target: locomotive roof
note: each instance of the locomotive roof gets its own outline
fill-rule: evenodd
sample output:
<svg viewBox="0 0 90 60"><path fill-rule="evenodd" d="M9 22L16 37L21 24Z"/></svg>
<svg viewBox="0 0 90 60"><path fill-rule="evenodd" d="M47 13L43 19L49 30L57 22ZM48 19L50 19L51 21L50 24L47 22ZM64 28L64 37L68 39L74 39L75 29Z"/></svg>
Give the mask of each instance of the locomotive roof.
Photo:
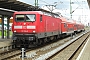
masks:
<svg viewBox="0 0 90 60"><path fill-rule="evenodd" d="M42 14L50 16L54 16L55 18L55 16L59 17L59 15L55 13L48 12L44 11L17 11L19 12L15 12L15 14L27 14L31 13L34 14L32 13L38 14Z"/></svg>
<svg viewBox="0 0 90 60"><path fill-rule="evenodd" d="M67 23L76 24L76 22L72 19L70 19L66 17L61 16L60 18L62 21L62 23Z"/></svg>
<svg viewBox="0 0 90 60"><path fill-rule="evenodd" d="M18 14L16 13L21 14L26 14L33 13L44 14L40 11L19 11L14 13Z"/></svg>
<svg viewBox="0 0 90 60"><path fill-rule="evenodd" d="M53 13L44 11L17 11L18 12L37 12L41 14L43 14L43 12L45 13L49 13L53 14L58 15L57 13Z"/></svg>

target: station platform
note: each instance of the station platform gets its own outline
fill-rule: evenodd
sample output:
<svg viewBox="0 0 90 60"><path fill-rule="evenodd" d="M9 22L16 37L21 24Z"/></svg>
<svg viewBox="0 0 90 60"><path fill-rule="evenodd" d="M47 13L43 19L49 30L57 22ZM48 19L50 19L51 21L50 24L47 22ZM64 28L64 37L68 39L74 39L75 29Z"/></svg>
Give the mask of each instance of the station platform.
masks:
<svg viewBox="0 0 90 60"><path fill-rule="evenodd" d="M90 37L89 37L86 43L80 53L76 60L90 60Z"/></svg>
<svg viewBox="0 0 90 60"><path fill-rule="evenodd" d="M0 39L0 48L3 47L10 46L12 41L12 39Z"/></svg>

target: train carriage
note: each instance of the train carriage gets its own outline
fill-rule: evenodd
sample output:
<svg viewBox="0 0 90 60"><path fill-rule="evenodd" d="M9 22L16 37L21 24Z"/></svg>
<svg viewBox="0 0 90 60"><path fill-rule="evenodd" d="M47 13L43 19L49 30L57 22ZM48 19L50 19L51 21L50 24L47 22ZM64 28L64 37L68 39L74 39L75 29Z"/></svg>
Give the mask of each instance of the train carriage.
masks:
<svg viewBox="0 0 90 60"><path fill-rule="evenodd" d="M60 17L61 21L62 19L61 26L61 30L62 34L66 34L67 32L67 21L64 17Z"/></svg>
<svg viewBox="0 0 90 60"><path fill-rule="evenodd" d="M62 20L61 25L61 29L62 35L69 35L73 33L74 33L74 22L73 24L72 20L68 20L67 18L62 16L62 17L59 18Z"/></svg>

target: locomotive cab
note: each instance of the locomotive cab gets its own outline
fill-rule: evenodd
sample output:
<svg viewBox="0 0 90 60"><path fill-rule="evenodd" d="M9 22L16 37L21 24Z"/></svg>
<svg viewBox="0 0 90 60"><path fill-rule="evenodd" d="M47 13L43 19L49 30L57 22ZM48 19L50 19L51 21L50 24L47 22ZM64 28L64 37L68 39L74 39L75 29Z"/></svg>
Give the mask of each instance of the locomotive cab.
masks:
<svg viewBox="0 0 90 60"><path fill-rule="evenodd" d="M35 33L36 25L36 18L35 20L36 16L35 14L27 14L23 15L25 14L19 15L18 14L14 16L17 16L15 17L14 28L14 32L21 33Z"/></svg>
<svg viewBox="0 0 90 60"><path fill-rule="evenodd" d="M13 43L17 43L17 44L20 44L20 47L21 45L27 45L33 42L32 41L34 41L36 39L36 34L38 29L37 29L37 21L39 20L37 18L38 18L38 14L37 13L30 13L30 12L25 13L25 12L16 12L16 13L14 13L14 21L13 20L12 31L13 31L13 37L12 38L13 38ZM16 44L15 44L16 45ZM19 45L18 46L19 46Z"/></svg>

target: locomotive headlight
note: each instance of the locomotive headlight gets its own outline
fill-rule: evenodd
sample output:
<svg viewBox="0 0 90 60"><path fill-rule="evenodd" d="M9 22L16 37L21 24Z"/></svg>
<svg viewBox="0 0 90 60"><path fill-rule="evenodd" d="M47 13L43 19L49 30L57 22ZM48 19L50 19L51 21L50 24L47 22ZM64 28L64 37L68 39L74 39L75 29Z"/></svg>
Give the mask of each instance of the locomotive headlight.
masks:
<svg viewBox="0 0 90 60"><path fill-rule="evenodd" d="M33 31L34 34L36 31Z"/></svg>
<svg viewBox="0 0 90 60"><path fill-rule="evenodd" d="M16 32L16 31L17 30L13 31Z"/></svg>

